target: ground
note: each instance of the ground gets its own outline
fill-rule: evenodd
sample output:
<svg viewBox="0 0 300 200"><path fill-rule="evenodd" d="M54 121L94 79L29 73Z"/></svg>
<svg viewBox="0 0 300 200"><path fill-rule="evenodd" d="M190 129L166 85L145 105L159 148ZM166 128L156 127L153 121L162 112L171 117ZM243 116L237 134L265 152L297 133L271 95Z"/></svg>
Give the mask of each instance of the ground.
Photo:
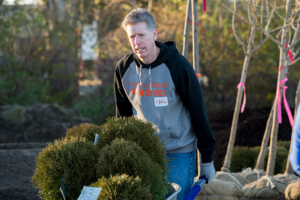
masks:
<svg viewBox="0 0 300 200"><path fill-rule="evenodd" d="M30 180L34 172L35 166L34 159L45 146L47 142L50 142L57 138L64 136L66 128L71 127L79 123L89 122L82 119L69 119L66 110L61 111L57 106L39 105L36 112L31 107L31 113L27 110L21 112L27 114L22 125L18 123L21 119L9 121L0 116L0 195L0 200L20 200L24 199L33 200L40 199L37 197L38 191L34 189ZM270 108L258 108L256 109L245 109L244 113L240 114L235 143L235 145L252 147L261 145L261 142L270 110ZM208 112L208 118L214 134L217 141L217 145L213 157L215 163L215 167L218 172L221 169L223 160L226 152L231 126L234 109L223 109L223 110ZM283 123L279 126L278 137L279 140L290 140L292 131L286 114L282 108ZM4 108L0 106L0 113L8 110L8 107Z"/></svg>

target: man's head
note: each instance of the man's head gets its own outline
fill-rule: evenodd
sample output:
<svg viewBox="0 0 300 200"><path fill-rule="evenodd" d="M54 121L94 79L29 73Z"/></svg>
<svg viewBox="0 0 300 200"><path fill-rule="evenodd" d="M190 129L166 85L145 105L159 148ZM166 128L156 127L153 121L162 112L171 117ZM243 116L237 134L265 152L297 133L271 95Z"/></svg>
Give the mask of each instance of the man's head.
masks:
<svg viewBox="0 0 300 200"><path fill-rule="evenodd" d="M135 53L141 61L147 64L151 63L157 58L159 50L155 45L155 41L157 38L157 32L156 25L155 21L153 17L148 11L144 9L139 8L131 11L125 18L122 24L123 27L127 33L132 48Z"/></svg>

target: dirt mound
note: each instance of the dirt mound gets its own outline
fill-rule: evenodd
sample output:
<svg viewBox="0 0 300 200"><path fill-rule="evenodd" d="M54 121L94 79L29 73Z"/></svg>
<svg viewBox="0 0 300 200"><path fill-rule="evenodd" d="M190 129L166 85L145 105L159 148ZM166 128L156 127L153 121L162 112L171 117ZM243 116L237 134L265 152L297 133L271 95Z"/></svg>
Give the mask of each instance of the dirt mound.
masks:
<svg viewBox="0 0 300 200"><path fill-rule="evenodd" d="M0 143L10 143L33 142L49 142L64 136L67 129L79 124L87 122L91 123L90 120L79 115L76 111L66 108L60 106L55 104L50 105L48 104L37 104L30 107L26 107L17 105L8 105L0 107Z"/></svg>
<svg viewBox="0 0 300 200"><path fill-rule="evenodd" d="M262 107L264 108L249 109L245 109L244 113L240 113L239 118L236 136L235 142L235 146L245 146L249 147L260 146L261 144L265 129L267 120L269 116L270 110L272 108ZM217 111L208 112L208 118L213 132L217 141L217 145L213 157L215 165L216 170L220 172L226 152L230 134L232 121L234 110L230 109L225 109ZM278 136L278 140L290 141L291 137L292 130L286 113L283 107L282 112L282 124L279 125ZM294 109L291 109L293 113Z"/></svg>

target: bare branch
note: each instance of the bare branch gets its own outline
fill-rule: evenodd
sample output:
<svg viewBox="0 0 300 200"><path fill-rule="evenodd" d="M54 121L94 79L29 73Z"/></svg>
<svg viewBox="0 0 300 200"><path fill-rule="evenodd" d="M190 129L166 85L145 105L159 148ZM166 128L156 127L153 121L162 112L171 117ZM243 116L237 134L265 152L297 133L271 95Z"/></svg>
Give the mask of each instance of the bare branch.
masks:
<svg viewBox="0 0 300 200"><path fill-rule="evenodd" d="M248 6L247 5L248 9L247 11L248 13L248 18L250 23L253 24L253 22L251 16L251 10L250 9L251 5L250 5L252 2L252 0L250 0ZM238 1L235 1L235 5L236 3Z"/></svg>
<svg viewBox="0 0 300 200"><path fill-rule="evenodd" d="M291 33L291 27L289 25L289 31L288 29L289 35L288 44L292 43L291 42L291 36L292 38Z"/></svg>
<svg viewBox="0 0 300 200"><path fill-rule="evenodd" d="M292 42L292 44L285 50L290 50L291 49L300 42L300 38L298 38L298 39Z"/></svg>
<svg viewBox="0 0 300 200"><path fill-rule="evenodd" d="M235 1L234 4L234 13L232 19L232 26L233 32L235 37L239 44L240 43L243 47L247 47L246 46L243 41L241 41L236 32L235 27L235 21L236 7L237 1Z"/></svg>
<svg viewBox="0 0 300 200"><path fill-rule="evenodd" d="M251 50L251 54L252 53L261 47L268 39L268 37L266 38L258 45Z"/></svg>
<svg viewBox="0 0 300 200"><path fill-rule="evenodd" d="M283 20L285 20L284 17L282 17L275 7L274 7L272 3L270 3L267 1L275 11L278 16Z"/></svg>
<svg viewBox="0 0 300 200"><path fill-rule="evenodd" d="M261 1L261 12L260 25L263 26L263 1ZM260 30L260 45L262 42L262 36L263 34Z"/></svg>
<svg viewBox="0 0 300 200"><path fill-rule="evenodd" d="M294 59L294 62L288 64L288 67L294 64L300 60L300 57L296 58L298 59Z"/></svg>
<svg viewBox="0 0 300 200"><path fill-rule="evenodd" d="M295 58L299 53L300 51L300 48L293 54Z"/></svg>
<svg viewBox="0 0 300 200"><path fill-rule="evenodd" d="M227 6L222 2L220 1L222 0L218 0L222 6L223 6L235 15L237 16L245 22L250 25L252 24L242 16L236 13L230 8Z"/></svg>
<svg viewBox="0 0 300 200"><path fill-rule="evenodd" d="M277 32L276 39L279 40L279 38L281 35L283 29L281 27L281 29L278 33Z"/></svg>

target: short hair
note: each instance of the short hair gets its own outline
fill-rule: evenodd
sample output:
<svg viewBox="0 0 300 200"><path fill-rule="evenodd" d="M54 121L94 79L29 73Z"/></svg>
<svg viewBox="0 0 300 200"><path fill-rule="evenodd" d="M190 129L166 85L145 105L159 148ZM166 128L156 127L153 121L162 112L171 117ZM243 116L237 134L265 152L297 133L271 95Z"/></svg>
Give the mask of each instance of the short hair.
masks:
<svg viewBox="0 0 300 200"><path fill-rule="evenodd" d="M123 22L122 21L122 25L125 31L126 31L127 25L132 25L136 24L140 22L145 22L147 26L148 30L154 30L156 27L156 23L154 18L146 9L140 8L136 8L138 9L134 9L129 13L127 14Z"/></svg>

